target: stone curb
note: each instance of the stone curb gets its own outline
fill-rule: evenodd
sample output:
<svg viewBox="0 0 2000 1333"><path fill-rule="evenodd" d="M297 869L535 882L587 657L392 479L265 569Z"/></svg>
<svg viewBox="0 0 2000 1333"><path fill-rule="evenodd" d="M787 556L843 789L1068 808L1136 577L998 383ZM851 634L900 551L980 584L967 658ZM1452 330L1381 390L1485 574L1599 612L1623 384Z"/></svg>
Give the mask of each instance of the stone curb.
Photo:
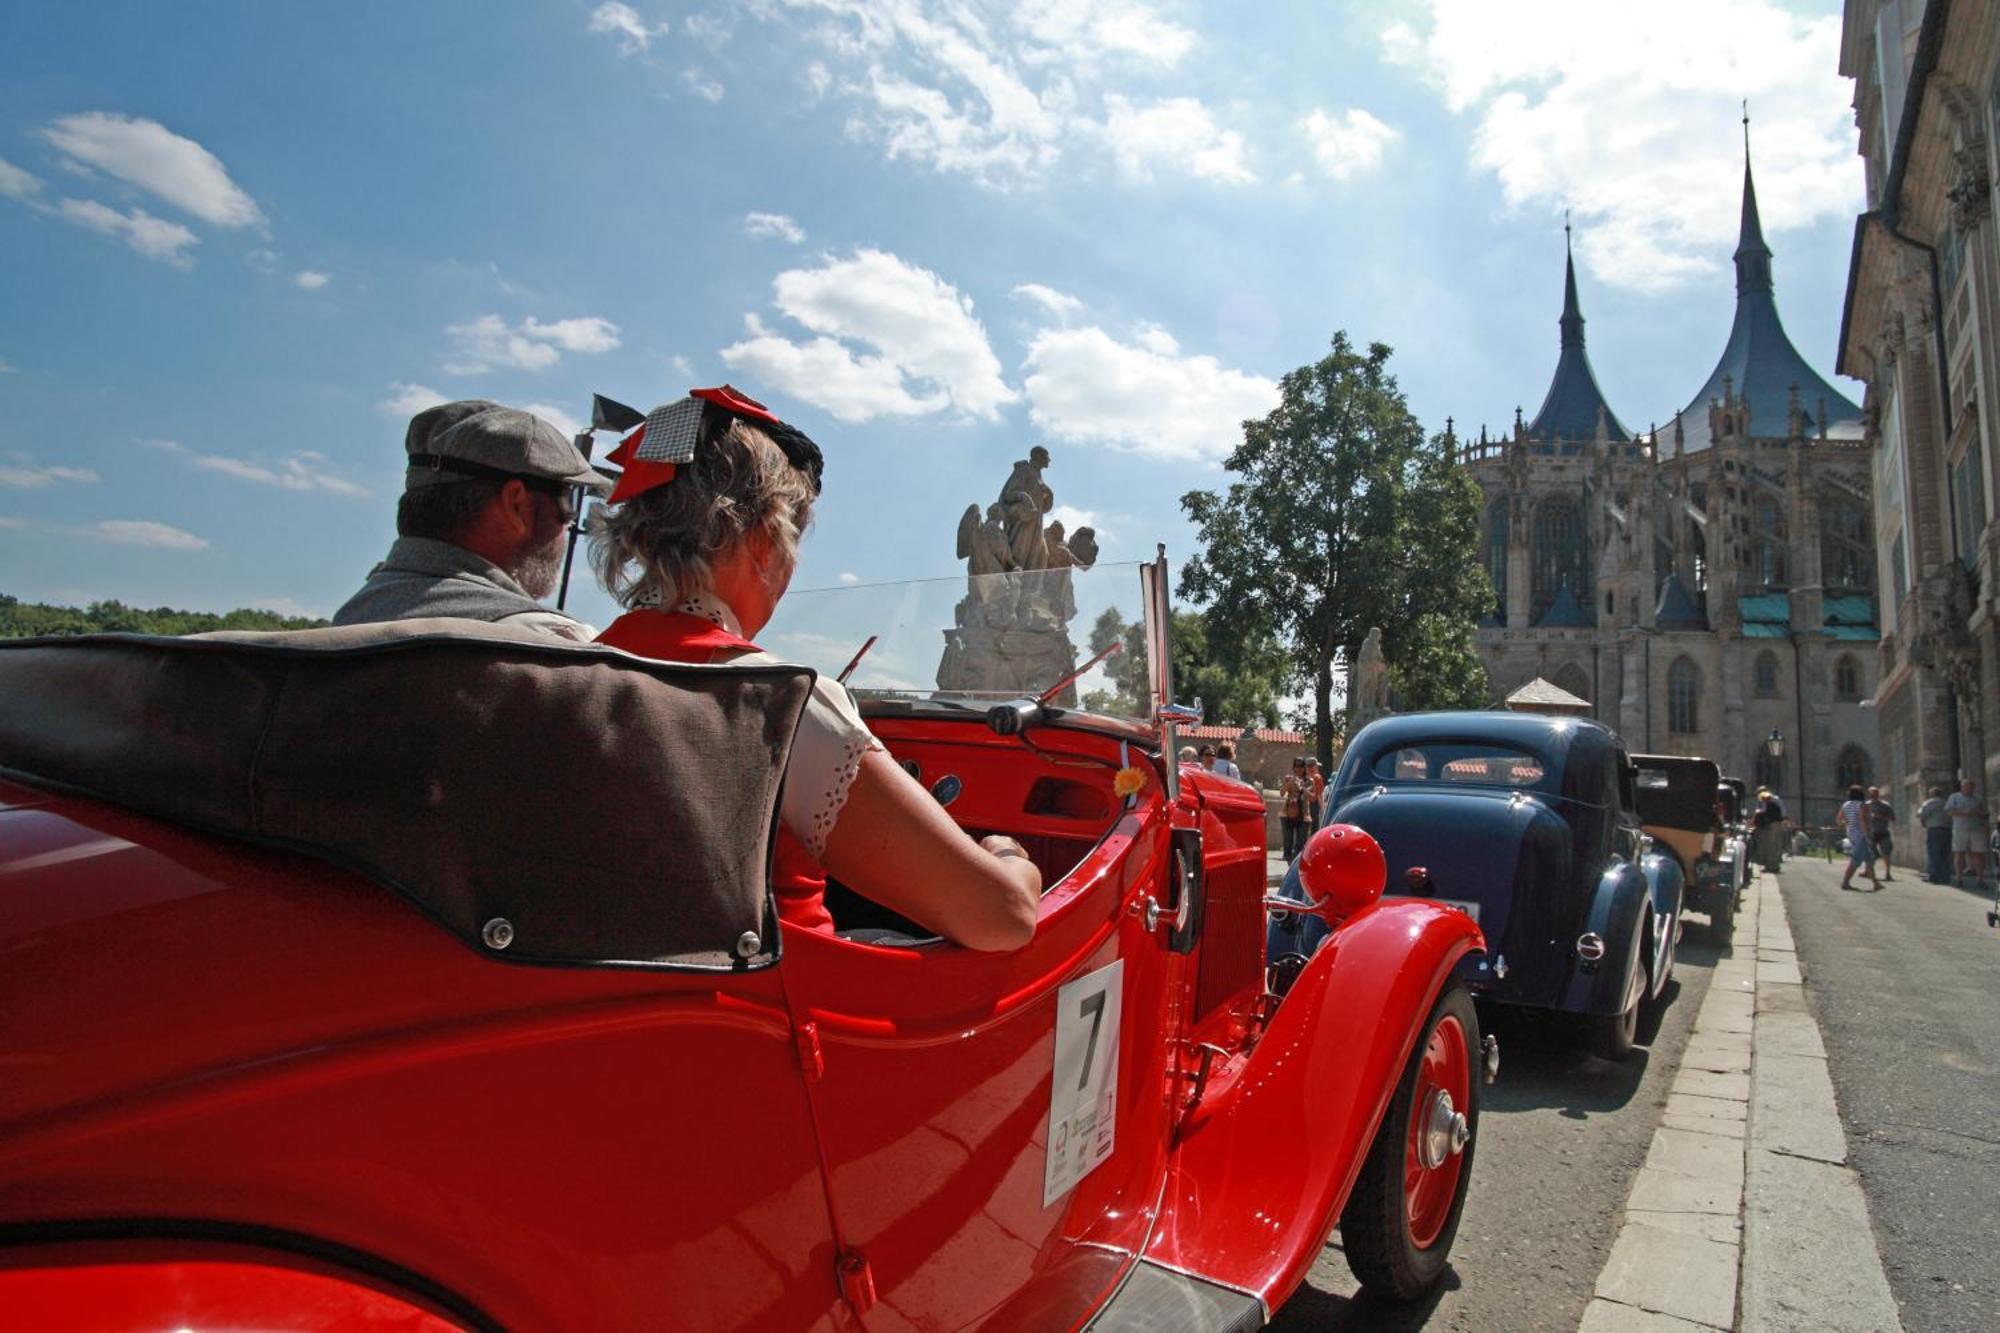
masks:
<svg viewBox="0 0 2000 1333"><path fill-rule="evenodd" d="M1717 1330L1901 1330L1901 1325L1874 1244L1859 1180L1846 1165L1846 1148L1818 1027L1805 1003L1803 978L1775 877L1760 875L1739 909L1731 955L1717 964L1643 1166L1628 1197L1623 1222L1578 1332Z"/></svg>

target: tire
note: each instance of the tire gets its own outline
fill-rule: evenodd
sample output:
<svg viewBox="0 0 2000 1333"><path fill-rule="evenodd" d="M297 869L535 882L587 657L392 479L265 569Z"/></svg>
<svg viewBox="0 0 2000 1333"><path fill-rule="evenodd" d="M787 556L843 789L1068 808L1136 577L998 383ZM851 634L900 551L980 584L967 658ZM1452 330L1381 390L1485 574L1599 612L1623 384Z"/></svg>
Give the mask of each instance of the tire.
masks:
<svg viewBox="0 0 2000 1333"><path fill-rule="evenodd" d="M1452 985L1440 996L1409 1059L1339 1222L1348 1266L1364 1288L1382 1298L1408 1302L1424 1296L1442 1276L1463 1210L1477 1141L1480 1085L1480 1031L1471 997L1463 986ZM1445 1117L1463 1115L1464 1132L1455 1142ZM1440 1092L1450 1099L1447 1107L1437 1103Z"/></svg>
<svg viewBox="0 0 2000 1333"><path fill-rule="evenodd" d="M1600 1058L1614 1062L1622 1062L1630 1058L1635 1048L1641 1002L1646 997L1645 972L1640 949L1635 946L1624 987L1626 1003L1622 1011L1614 1014L1592 1016L1589 1021L1590 1049Z"/></svg>
<svg viewBox="0 0 2000 1333"><path fill-rule="evenodd" d="M1733 938L1737 901L1734 893L1723 892L1720 903L1711 907L1708 935L1711 941L1718 946L1728 946Z"/></svg>

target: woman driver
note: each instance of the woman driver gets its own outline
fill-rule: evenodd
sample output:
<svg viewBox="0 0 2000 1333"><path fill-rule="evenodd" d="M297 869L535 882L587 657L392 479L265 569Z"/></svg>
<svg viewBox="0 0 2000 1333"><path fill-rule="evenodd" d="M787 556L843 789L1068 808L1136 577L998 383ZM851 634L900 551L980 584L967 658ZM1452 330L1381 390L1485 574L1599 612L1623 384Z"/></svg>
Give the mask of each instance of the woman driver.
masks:
<svg viewBox="0 0 2000 1333"><path fill-rule="evenodd" d="M750 641L768 622L794 571L797 545L819 492L822 461L818 446L757 403L728 387L700 390L657 410L609 456L625 470L591 534L591 558L605 587L627 610L597 640L644 657L682 662L777 661ZM828 871L859 893L962 945L979 950L1018 949L1033 936L1041 874L1017 841L1000 835L974 843L868 731L844 688L822 676L816 683L794 743L784 786L772 872L779 917L803 928L833 930L822 896Z"/></svg>

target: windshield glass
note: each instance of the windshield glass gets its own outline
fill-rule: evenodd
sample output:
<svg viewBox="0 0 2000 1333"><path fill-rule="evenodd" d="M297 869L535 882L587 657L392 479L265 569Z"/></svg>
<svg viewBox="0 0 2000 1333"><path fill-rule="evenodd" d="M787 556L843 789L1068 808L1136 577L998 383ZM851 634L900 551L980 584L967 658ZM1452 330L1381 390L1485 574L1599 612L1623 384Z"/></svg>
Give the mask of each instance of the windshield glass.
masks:
<svg viewBox="0 0 2000 1333"><path fill-rule="evenodd" d="M978 707L1047 691L1114 643L1120 649L1057 693L1052 703L1108 715L1143 720L1150 711L1151 688L1145 649L1145 602L1137 563L1101 563L1093 567L789 590L757 641L771 653L837 678L874 635L875 639L846 681L858 699L921 701Z"/></svg>
<svg viewBox="0 0 2000 1333"><path fill-rule="evenodd" d="M1437 742L1385 750L1376 757L1371 772L1378 779L1415 782L1433 782L1512 787L1532 787L1540 782L1546 773L1541 759L1526 751L1487 743Z"/></svg>

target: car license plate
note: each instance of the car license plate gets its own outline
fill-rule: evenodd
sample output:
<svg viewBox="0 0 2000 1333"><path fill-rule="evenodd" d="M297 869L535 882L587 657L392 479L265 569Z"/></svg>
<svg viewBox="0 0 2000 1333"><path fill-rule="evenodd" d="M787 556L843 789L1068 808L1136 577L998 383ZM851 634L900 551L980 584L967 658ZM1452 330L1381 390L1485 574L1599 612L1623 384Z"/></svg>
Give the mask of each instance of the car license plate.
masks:
<svg viewBox="0 0 2000 1333"><path fill-rule="evenodd" d="M1406 897L1421 901L1428 901L1460 910L1477 923L1480 917L1480 904L1475 901L1457 900L1406 894L1390 894L1384 896L1395 897Z"/></svg>

